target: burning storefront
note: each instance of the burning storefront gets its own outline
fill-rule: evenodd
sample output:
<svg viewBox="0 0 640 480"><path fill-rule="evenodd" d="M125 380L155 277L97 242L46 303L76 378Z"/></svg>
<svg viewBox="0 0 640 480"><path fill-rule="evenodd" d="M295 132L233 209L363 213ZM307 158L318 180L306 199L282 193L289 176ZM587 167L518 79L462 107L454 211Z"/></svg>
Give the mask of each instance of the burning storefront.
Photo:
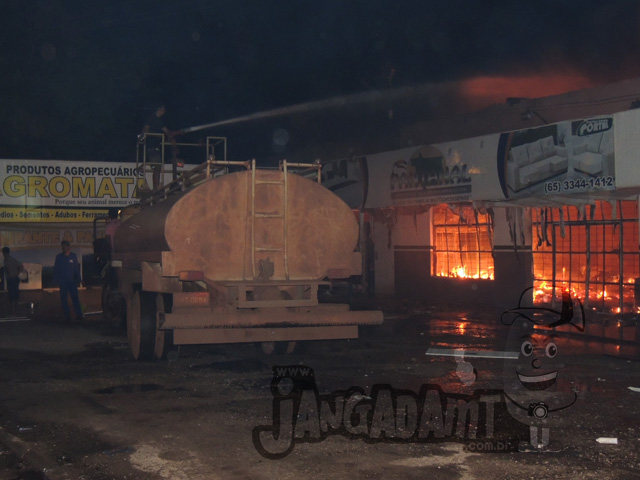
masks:
<svg viewBox="0 0 640 480"><path fill-rule="evenodd" d="M509 305L527 288L531 287L537 304L560 304L563 292L568 290L588 308L609 313L638 311L640 303L636 281L640 276L638 195L640 191L640 171L634 168L639 142L635 133L640 125L640 115L635 109L613 114L565 121L538 127L386 152L346 161L348 168L334 169L342 185L360 183L364 201L354 207L371 217L370 232L372 243L376 294L420 298L433 303Z"/></svg>
<svg viewBox="0 0 640 480"><path fill-rule="evenodd" d="M638 208L638 200L610 201L597 200L592 204L580 207L566 206L555 208L532 209L534 235L532 250L534 273L534 300L540 303L548 303L568 289L574 297L580 298L585 306L595 310L620 313L638 310L640 300L637 296L636 281L640 275Z"/></svg>

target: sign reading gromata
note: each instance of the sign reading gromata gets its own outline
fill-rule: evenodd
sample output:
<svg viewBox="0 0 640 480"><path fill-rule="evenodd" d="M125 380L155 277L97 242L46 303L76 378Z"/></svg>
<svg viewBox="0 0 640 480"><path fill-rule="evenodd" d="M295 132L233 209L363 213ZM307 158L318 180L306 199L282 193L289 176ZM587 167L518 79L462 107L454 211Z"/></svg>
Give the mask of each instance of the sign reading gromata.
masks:
<svg viewBox="0 0 640 480"><path fill-rule="evenodd" d="M18 223L33 222L41 223L52 222L74 223L79 222L91 222L98 216L104 216L110 208L121 208L136 202L136 190L145 184L144 173L132 163L82 162L43 160L14 160L0 159L0 222L14 222Z"/></svg>

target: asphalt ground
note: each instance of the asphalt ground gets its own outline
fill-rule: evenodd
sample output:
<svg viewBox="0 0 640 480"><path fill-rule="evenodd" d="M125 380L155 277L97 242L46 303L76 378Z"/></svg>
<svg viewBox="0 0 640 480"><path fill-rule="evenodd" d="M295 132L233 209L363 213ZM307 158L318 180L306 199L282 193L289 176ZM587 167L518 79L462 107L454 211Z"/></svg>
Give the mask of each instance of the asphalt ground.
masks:
<svg viewBox="0 0 640 480"><path fill-rule="evenodd" d="M23 294L21 314L32 319L0 322L0 479L194 479L327 478L548 479L557 478L640 479L640 393L628 387L640 387L636 318L592 316L588 335L562 331L554 341L558 348L559 392L576 392L577 401L549 423L550 447L523 454L518 448L530 439L528 425L509 413L505 397L505 372L511 368L505 359L426 355L431 348L507 352L508 333L493 312L438 309L429 305L385 303L386 319L383 326L362 328L360 339L310 343L291 355L266 355L255 344L181 347L166 361L136 362L130 358L124 333L101 319L98 289L80 291L87 316L84 323L63 321L56 290L42 293L30 315L32 299ZM451 398L481 409L474 438L469 427L456 436L459 421L436 438L434 429L430 435L402 438L398 410L375 410L392 396L391 404L422 393L440 398L443 415ZM314 407L335 406L348 397L364 411L370 406L376 420L358 424L358 415L346 417L325 435L314 434ZM287 443L287 407L302 404L295 417L300 438ZM423 423L436 429L437 413ZM484 413L489 403L494 407L491 422ZM616 439L617 444L599 444L597 438ZM273 370L278 366L290 366L294 370ZM282 427L280 442L273 436ZM292 449L282 455L282 444Z"/></svg>

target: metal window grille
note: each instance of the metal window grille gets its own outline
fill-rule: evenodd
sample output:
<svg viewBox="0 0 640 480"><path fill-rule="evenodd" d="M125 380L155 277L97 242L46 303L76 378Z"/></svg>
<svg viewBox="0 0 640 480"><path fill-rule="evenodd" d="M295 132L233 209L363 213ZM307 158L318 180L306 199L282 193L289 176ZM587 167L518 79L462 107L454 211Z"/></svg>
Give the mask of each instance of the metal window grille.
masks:
<svg viewBox="0 0 640 480"><path fill-rule="evenodd" d="M460 207L454 211L448 205L444 204L432 207L432 221L434 240L434 248L432 266L432 276L485 279L494 279L494 266L492 250L492 233L489 215L481 214L470 207Z"/></svg>
<svg viewBox="0 0 640 480"><path fill-rule="evenodd" d="M635 281L640 275L640 264L638 210L638 201L621 201L613 202L598 201L585 207L565 206L561 208L532 209L534 288L534 302L541 304L556 304L561 301L562 290L569 289L573 296L581 299L585 307L603 312L629 312L638 308L634 293Z"/></svg>

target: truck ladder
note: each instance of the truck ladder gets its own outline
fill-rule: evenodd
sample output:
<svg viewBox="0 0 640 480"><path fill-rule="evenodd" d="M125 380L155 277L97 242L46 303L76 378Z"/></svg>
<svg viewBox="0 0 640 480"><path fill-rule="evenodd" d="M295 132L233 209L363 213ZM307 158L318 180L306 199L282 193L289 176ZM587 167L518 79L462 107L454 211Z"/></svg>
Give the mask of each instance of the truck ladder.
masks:
<svg viewBox="0 0 640 480"><path fill-rule="evenodd" d="M275 252L283 254L284 270L286 280L290 280L288 261L288 197L287 168L286 161L283 162L283 167L281 170L282 178L279 180L261 180L256 178L256 163L254 158L251 167L251 250L252 271L253 279L257 279L256 270L256 253L263 252ZM255 227L256 219L260 219L264 221L273 220L282 220L283 224L283 233L281 246L267 245L256 245ZM264 185L270 188L276 188L281 190L282 194L282 203L281 210L275 213L256 211L256 185Z"/></svg>

